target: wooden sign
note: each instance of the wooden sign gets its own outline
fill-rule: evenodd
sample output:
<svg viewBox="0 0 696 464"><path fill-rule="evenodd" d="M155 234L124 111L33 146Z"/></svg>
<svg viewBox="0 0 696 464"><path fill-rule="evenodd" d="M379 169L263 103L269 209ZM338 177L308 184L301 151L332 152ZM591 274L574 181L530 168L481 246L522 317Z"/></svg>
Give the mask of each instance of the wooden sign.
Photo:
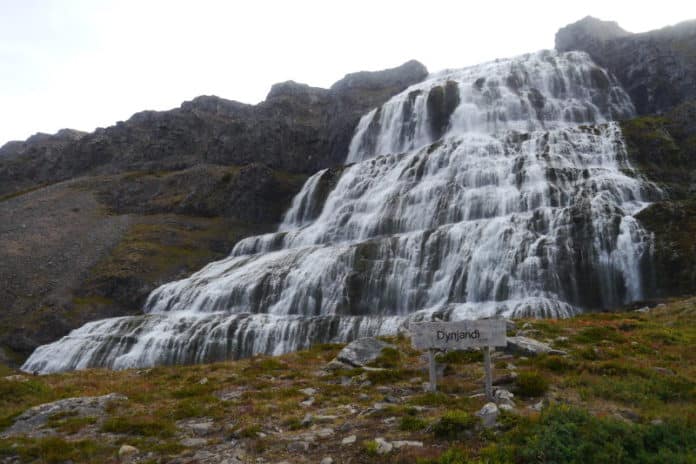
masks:
<svg viewBox="0 0 696 464"><path fill-rule="evenodd" d="M485 320L469 320L449 322L430 322L414 323L410 325L413 347L420 349L463 349L481 347L487 347L506 346L506 325L504 319L489 319Z"/></svg>
<svg viewBox="0 0 696 464"><path fill-rule="evenodd" d="M487 399L492 400L492 370L490 356L490 347L506 346L506 324L504 319L487 319L485 320L468 320L448 322L430 322L414 323L409 326L412 336L412 345L418 349L427 349L429 353L429 365L430 391L436 391L436 371L435 350L453 350L475 348L482 348L484 356L484 389Z"/></svg>

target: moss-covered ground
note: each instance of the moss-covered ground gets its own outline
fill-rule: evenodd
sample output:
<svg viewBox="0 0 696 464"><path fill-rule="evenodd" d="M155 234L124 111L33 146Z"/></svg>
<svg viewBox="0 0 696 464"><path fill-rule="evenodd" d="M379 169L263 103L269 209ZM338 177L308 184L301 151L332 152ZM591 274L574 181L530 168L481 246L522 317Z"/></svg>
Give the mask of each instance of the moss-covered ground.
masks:
<svg viewBox="0 0 696 464"><path fill-rule="evenodd" d="M389 339L398 349L385 350L372 369L323 370L340 349L341 345L319 345L309 350L276 357L264 357L206 365L163 367L122 371L92 370L42 376L0 378L0 428L8 427L16 416L31 406L67 397L103 395L114 392L126 395L129 400L113 404L104 416L93 419L63 415L52 418L47 425L58 432L42 438L0 438L0 460L14 456L22 462L117 462L118 448L125 443L138 447L143 462L167 462L172 459L193 459L199 449L182 444L182 421L211 419L216 426L202 449L219 447L236 441L251 463L262 457L264 462L318 462L325 456L332 456L335 462L426 463L694 463L696 453L696 299L684 299L644 312L586 314L569 320L518 320L518 331L569 353L565 356L520 357L498 352L494 354L495 378L518 374L506 388L515 393L515 412L501 414L498 428L484 429L475 413L486 403L481 396L483 371L477 352L449 352L438 358L446 366L437 393L425 393L421 383L427 379L425 360L404 336ZM307 451L292 453L287 446L296 437L329 427L333 433L312 441ZM375 438L423 441L424 447L404 447L380 456ZM357 435L354 445L340 444L349 435ZM316 417L312 424L302 421L308 413ZM542 402L541 412L529 407ZM315 402L301 405L311 395ZM4 368L2 376L16 373ZM309 388L317 390L310 394L301 390Z"/></svg>

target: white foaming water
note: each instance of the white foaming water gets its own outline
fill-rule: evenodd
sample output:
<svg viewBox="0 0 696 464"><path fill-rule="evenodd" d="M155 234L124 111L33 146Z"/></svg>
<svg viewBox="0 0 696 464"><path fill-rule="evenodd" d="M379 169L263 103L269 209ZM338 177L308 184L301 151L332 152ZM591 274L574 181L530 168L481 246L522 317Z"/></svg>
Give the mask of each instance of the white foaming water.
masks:
<svg viewBox="0 0 696 464"><path fill-rule="evenodd" d="M351 143L346 168L321 171L308 179L276 233L242 240L227 259L212 263L186 279L162 285L149 296L143 316L91 322L51 345L39 347L22 368L28 371L50 372L101 365L116 368L211 361L263 353L276 354L303 348L315 342L347 341L359 336L392 333L409 320L436 317L446 319L505 316L567 317L584 309L606 308L644 298L643 269L649 262L650 238L633 216L660 192L653 186L632 175L619 126L612 120L633 115L633 105L614 79L582 53L541 52L464 69L439 73L399 94L361 119Z"/></svg>

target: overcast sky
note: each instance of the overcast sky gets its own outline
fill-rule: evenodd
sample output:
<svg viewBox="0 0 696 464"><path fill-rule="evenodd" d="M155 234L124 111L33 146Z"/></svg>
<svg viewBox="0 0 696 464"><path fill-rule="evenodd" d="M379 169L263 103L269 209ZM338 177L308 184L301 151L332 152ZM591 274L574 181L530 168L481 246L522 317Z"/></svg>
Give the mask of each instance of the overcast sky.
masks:
<svg viewBox="0 0 696 464"><path fill-rule="evenodd" d="M250 103L262 101L273 83L290 79L316 86L327 87L350 71L385 69L415 57L434 71L553 47L555 30L588 15L615 21L631 32L642 32L696 17L696 2L684 0L645 2L653 8L642 7L638 1L627 2L586 0L570 2L457 0L385 1L373 0L329 1L287 0L283 1L67 0L0 0L0 145L11 139L24 139L37 131L53 133L63 126L88 131L124 120L142 109L166 110L203 93Z"/></svg>

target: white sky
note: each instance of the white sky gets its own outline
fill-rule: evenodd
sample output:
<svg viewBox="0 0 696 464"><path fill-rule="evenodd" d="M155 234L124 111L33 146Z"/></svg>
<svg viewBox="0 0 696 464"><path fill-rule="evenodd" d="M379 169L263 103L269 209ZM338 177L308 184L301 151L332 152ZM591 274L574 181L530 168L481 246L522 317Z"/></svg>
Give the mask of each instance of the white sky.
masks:
<svg viewBox="0 0 696 464"><path fill-rule="evenodd" d="M634 1L629 2L602 0L563 1L409 0L390 1L230 0L226 1L186 0L0 0L0 145L9 140L24 139L37 131L53 133L64 126L88 131L124 120L142 109L166 110L198 95L210 94L254 104L264 98L273 83L290 79L316 86L327 87L350 71L385 69L415 57L432 71L463 66L552 47L556 30L589 14L603 19L618 21L623 28L638 33L696 17L696 2L688 0Z"/></svg>

